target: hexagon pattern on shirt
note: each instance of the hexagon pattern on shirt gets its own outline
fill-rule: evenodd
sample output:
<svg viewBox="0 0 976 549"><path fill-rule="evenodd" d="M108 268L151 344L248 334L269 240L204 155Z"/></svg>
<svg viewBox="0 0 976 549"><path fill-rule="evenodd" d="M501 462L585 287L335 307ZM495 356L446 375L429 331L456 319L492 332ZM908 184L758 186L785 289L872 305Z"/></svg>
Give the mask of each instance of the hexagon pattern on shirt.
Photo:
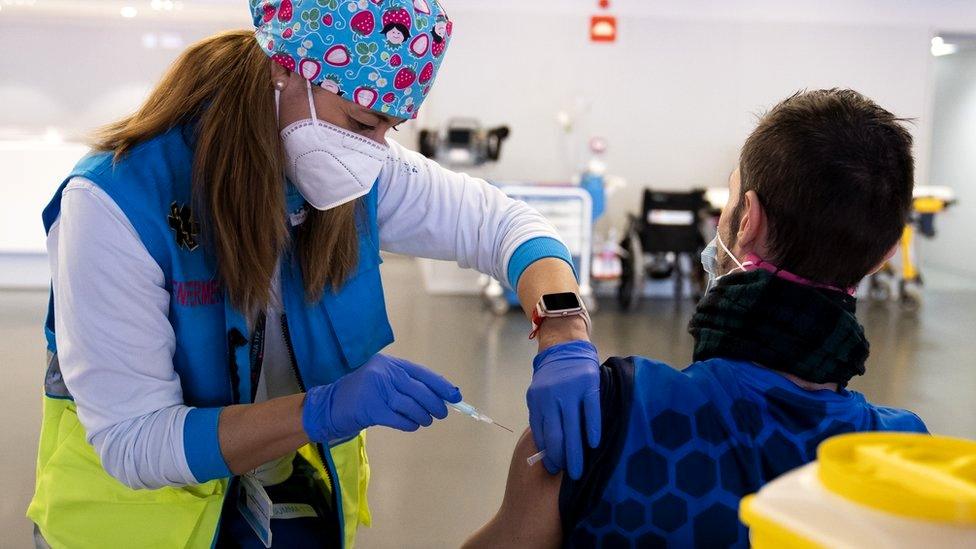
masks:
<svg viewBox="0 0 976 549"><path fill-rule="evenodd" d="M763 470L763 476L767 479L772 479L806 462L805 461L798 448L783 431L776 431L763 442L760 451Z"/></svg>
<svg viewBox="0 0 976 549"><path fill-rule="evenodd" d="M627 461L626 472L626 479L627 485L637 492L646 496L650 496L656 493L669 482L669 465L666 459L657 452L650 448L644 448L631 455Z"/></svg>
<svg viewBox="0 0 976 549"><path fill-rule="evenodd" d="M819 444L828 438L841 434L853 432L856 430L855 426L847 422L835 421L831 421L824 430L808 440L805 449L805 457L811 461L816 459L816 451Z"/></svg>
<svg viewBox="0 0 976 549"><path fill-rule="evenodd" d="M723 489L738 497L742 497L748 494L759 484L760 474L755 450L745 446L729 446L722 454L719 459L719 475Z"/></svg>
<svg viewBox="0 0 976 549"><path fill-rule="evenodd" d="M655 443L667 449L674 450L686 443L691 439L691 421L686 415L670 410L665 410L651 421L651 428Z"/></svg>
<svg viewBox="0 0 976 549"><path fill-rule="evenodd" d="M668 493L651 503L651 521L653 525L662 530L669 533L674 531L681 527L687 521L687 504L682 498L670 493Z"/></svg>
<svg viewBox="0 0 976 549"><path fill-rule="evenodd" d="M741 433L753 436L757 436L763 428L763 420L760 408L758 404L752 401L743 399L738 399L732 402L731 410L736 426Z"/></svg>
<svg viewBox="0 0 976 549"><path fill-rule="evenodd" d="M695 547L710 548L727 547L735 543L738 537L738 519L736 509L720 503L715 503L694 517L694 531Z"/></svg>
<svg viewBox="0 0 976 549"><path fill-rule="evenodd" d="M598 546L605 549L631 549L632 545L630 539L616 532L610 532L603 536Z"/></svg>
<svg viewBox="0 0 976 549"><path fill-rule="evenodd" d="M780 388L773 388L765 393L767 399L776 405L769 407L770 416L780 425L793 434L799 434L819 426L826 416L826 406L824 402L809 398L804 398Z"/></svg>
<svg viewBox="0 0 976 549"><path fill-rule="evenodd" d="M678 461L676 465L676 483L679 490L693 497L700 497L715 489L717 478L715 461L706 454L699 451L693 451Z"/></svg>
<svg viewBox="0 0 976 549"><path fill-rule="evenodd" d="M720 444L727 439L727 433L722 421L722 419L717 407L712 403L707 403L699 408L694 415L695 421L696 435L701 439L714 444Z"/></svg>
<svg viewBox="0 0 976 549"><path fill-rule="evenodd" d="M616 505L614 509L614 518L616 525L626 531L631 532L639 528L645 521L645 509L642 504L632 499L628 499Z"/></svg>
<svg viewBox="0 0 976 549"><path fill-rule="evenodd" d="M663 537L652 532L648 532L637 538L635 542L635 546L640 549L667 549L667 540Z"/></svg>
<svg viewBox="0 0 976 549"><path fill-rule="evenodd" d="M830 411L828 402L773 382L760 392L732 390L722 394L734 381L727 377L716 397L695 388L678 397L673 388L663 383L659 389L645 391L643 400L635 402L625 443L606 487L565 541L568 547L629 547L640 548L671 547L749 547L748 531L738 520L739 500L782 474L815 459L816 447L824 440L837 434L883 427L877 412L871 405L852 406L840 416Z"/></svg>

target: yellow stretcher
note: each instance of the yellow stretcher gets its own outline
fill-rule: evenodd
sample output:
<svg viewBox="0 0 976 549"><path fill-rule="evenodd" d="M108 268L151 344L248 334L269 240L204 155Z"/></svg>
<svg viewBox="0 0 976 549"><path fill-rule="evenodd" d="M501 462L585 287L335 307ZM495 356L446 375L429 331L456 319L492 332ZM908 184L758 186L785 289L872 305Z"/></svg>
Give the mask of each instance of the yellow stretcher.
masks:
<svg viewBox="0 0 976 549"><path fill-rule="evenodd" d="M936 234L934 221L936 216L955 203L955 195L949 187L917 186L915 190L912 216L901 237L900 246L901 269L900 278L894 265L890 261L877 273L870 277L869 296L873 299L881 301L889 300L894 293L893 288L896 280L898 288L897 295L902 308L909 311L917 310L920 304L919 288L924 284L916 251L916 238L919 233L926 238L934 238Z"/></svg>

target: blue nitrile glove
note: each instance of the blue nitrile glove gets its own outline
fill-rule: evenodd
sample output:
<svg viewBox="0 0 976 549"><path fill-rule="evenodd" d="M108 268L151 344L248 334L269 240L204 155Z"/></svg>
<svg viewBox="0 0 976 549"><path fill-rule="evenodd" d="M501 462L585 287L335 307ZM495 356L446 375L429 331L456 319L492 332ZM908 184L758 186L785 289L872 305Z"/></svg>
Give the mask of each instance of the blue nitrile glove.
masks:
<svg viewBox="0 0 976 549"><path fill-rule="evenodd" d="M534 373L527 395L530 426L536 446L546 452L543 463L552 475L565 468L572 479L580 479L583 469L582 422L584 418L587 438L590 448L598 447L601 436L600 386L599 360L597 350L591 343L584 341L571 341L552 346L537 355L533 363Z"/></svg>
<svg viewBox="0 0 976 549"><path fill-rule="evenodd" d="M372 426L385 426L404 431L412 432L432 424L433 418L444 419L448 413L445 401L456 403L462 399L459 389L440 375L403 359L377 354L357 370L328 385L315 387L308 391L303 406L302 421L304 430L312 441L326 444L347 439Z"/></svg>

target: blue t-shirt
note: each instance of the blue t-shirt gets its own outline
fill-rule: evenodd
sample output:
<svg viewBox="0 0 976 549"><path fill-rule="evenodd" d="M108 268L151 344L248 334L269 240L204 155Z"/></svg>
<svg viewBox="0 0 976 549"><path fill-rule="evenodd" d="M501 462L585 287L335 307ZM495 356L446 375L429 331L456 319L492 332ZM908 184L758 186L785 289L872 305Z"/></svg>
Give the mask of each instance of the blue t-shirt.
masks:
<svg viewBox="0 0 976 549"><path fill-rule="evenodd" d="M604 436L598 449L587 451L584 477L578 481L565 478L559 495L565 547L748 547L748 532L738 519L739 500L783 473L814 460L818 443L837 434L859 431L928 432L922 421L912 412L872 405L855 391L805 391L780 374L747 362L716 359L695 363L680 372L662 363L636 357L610 359L604 364L601 384Z"/></svg>

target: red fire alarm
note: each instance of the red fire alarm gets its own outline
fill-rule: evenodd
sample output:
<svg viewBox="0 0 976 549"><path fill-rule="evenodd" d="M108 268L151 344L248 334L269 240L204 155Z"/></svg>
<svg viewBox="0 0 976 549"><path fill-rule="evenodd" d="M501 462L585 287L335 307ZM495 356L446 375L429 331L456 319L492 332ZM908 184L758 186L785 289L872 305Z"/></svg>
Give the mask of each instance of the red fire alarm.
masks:
<svg viewBox="0 0 976 549"><path fill-rule="evenodd" d="M596 15L591 18L590 29L591 42L608 43L615 42L617 37L617 17L610 15Z"/></svg>

